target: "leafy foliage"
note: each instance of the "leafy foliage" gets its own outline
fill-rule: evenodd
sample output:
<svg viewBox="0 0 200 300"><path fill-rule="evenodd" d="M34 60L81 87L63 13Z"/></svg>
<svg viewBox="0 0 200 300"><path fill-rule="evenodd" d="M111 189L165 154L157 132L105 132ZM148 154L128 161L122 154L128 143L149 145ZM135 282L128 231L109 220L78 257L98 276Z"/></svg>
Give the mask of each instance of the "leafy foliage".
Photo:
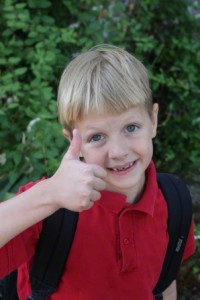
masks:
<svg viewBox="0 0 200 300"><path fill-rule="evenodd" d="M196 300L194 299L199 299L200 291L200 268L199 264L200 250L200 227L199 225L195 227L196 237L196 251L194 255L188 260L184 263L181 269L178 280L178 287L182 287L181 288L177 290L179 291L178 299L183 300L187 299L191 299Z"/></svg>
<svg viewBox="0 0 200 300"><path fill-rule="evenodd" d="M15 192L18 186L25 182L54 172L58 165L60 160L68 145L61 136L61 128L57 121L56 102L56 92L61 72L70 59L80 52L96 44L107 43L118 45L135 54L149 69L151 84L155 100L160 103L160 120L159 135L155 142L155 156L158 168L167 171L176 172L186 178L194 173L199 173L200 160L199 156L200 138L200 115L199 96L200 92L199 71L200 67L199 38L199 23L195 14L199 9L197 1L182 0L174 2L168 2L156 0L132 1L103 1L85 0L75 1L65 0L57 1L42 0L38 1L29 0L25 1L3 0L0 5L0 28L1 32L0 49L1 54L0 61L0 104L0 122L1 126L0 135L1 141L0 150L1 180L2 186L0 199L8 192Z"/></svg>
<svg viewBox="0 0 200 300"><path fill-rule="evenodd" d="M0 199L4 199L16 192L18 186L46 175L52 174L56 169L68 145L61 136L61 128L57 121L56 93L61 73L65 65L78 53L100 43L109 43L123 47L140 59L148 67L154 98L160 105L160 125L158 129L158 136L155 141L155 158L158 169L177 173L188 181L200 180L200 108L199 104L200 88L200 40L199 36L200 28L198 16L200 5L199 1L185 0L174 1L146 0L141 1L123 0L111 0L107 1L83 0L76 1L68 0L2 0L0 4L0 29L1 33L0 46L0 189ZM186 266L183 270L182 286L184 286L187 274L192 274L191 287L194 281L199 288L199 268L195 265L198 258L200 246L198 241L198 253ZM187 296L187 289L183 291Z"/></svg>

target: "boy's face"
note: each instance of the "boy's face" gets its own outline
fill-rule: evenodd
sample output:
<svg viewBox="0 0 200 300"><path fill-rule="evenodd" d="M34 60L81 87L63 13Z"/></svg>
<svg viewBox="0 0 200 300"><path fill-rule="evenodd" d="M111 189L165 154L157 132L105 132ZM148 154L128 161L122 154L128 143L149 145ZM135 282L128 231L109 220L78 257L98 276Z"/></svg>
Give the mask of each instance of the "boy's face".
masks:
<svg viewBox="0 0 200 300"><path fill-rule="evenodd" d="M106 179L107 186L107 190L113 191L125 194L127 197L128 202L131 202L139 197L143 189L145 181L145 172L152 158L153 151L152 140L156 135L157 123L158 105L154 104L151 119L145 107L138 106L118 114L101 114L103 115L93 114L89 115L75 124L75 127L81 131L82 141L81 153L87 163L92 164L96 164L106 169L108 175ZM134 199L130 197L134 194Z"/></svg>

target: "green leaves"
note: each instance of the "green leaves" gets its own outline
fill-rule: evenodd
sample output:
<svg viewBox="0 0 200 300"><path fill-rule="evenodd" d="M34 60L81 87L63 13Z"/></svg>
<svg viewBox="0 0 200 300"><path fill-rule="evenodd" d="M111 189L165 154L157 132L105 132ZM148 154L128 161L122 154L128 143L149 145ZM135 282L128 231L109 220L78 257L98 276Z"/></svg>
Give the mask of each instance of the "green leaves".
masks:
<svg viewBox="0 0 200 300"><path fill-rule="evenodd" d="M58 124L57 115L56 99L57 89L61 73L65 65L78 53L100 43L108 43L121 46L134 54L148 67L154 99L160 103L160 121L159 134L156 140L155 157L160 169L177 173L190 174L197 171L199 164L200 130L200 123L194 120L199 120L200 114L199 98L200 94L200 82L199 71L200 67L199 23L194 14L200 7L193 7L191 1L187 0L172 3L157 0L131 1L102 1L86 0L76 1L64 0L60 1L34 0L23 1L5 0L1 2L0 19L0 28L1 32L0 47L0 139L0 155L6 155L6 163L0 166L0 178L8 178L7 191L15 191L22 177L26 180L38 178L45 174L54 172L67 146L61 134L61 128ZM30 131L27 129L33 124Z"/></svg>

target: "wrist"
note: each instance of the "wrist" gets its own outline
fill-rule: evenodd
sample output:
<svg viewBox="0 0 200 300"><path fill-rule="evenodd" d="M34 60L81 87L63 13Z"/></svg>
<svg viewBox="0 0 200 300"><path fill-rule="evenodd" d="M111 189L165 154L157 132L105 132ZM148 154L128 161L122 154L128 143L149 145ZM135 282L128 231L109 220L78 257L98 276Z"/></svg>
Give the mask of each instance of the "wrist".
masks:
<svg viewBox="0 0 200 300"><path fill-rule="evenodd" d="M42 206L46 207L52 213L54 212L60 208L58 203L56 201L55 191L53 187L50 179L45 179L41 181L35 186L37 188L38 194L38 199L40 199Z"/></svg>

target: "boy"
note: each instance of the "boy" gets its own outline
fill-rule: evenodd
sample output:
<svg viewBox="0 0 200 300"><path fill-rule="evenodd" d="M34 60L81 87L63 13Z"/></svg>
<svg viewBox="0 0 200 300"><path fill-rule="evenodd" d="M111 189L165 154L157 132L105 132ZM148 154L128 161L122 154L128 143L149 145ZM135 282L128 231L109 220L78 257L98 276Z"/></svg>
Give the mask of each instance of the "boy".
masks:
<svg viewBox="0 0 200 300"><path fill-rule="evenodd" d="M72 142L57 171L51 178L27 185L21 188L18 195L0 205L0 217L1 221L0 234L0 278L18 267L18 291L20 300L26 300L30 292L28 273L42 226L42 220L60 208L65 208L80 212L76 233L68 260L57 292L52 295L50 299L88 300L95 299L99 300L122 299L149 300L154 298L152 291L160 275L168 241L167 228L167 207L161 191L157 185L155 168L152 159L152 139L156 136L158 109L158 104L153 104L146 69L137 59L122 49L111 46L103 46L94 48L74 59L64 71L60 82L58 96L58 107L60 120L63 125L64 136ZM184 260L194 252L193 228L191 228L184 254ZM176 300L176 284L174 281L164 293L164 299ZM84 163L79 160L80 155L84 157Z"/></svg>

